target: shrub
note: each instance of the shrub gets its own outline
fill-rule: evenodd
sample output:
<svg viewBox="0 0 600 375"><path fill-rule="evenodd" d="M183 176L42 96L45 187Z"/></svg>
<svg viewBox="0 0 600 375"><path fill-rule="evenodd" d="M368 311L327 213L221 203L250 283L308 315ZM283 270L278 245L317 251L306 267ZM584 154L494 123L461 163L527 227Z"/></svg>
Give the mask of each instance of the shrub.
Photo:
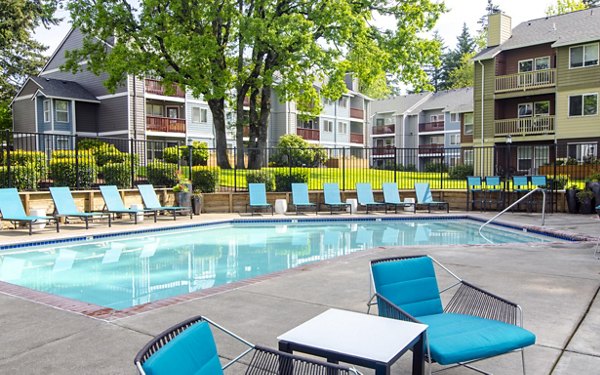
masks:
<svg viewBox="0 0 600 375"><path fill-rule="evenodd" d="M474 173L474 169L472 165L458 165L449 169L449 177L450 179L461 180L465 180L468 176L472 176Z"/></svg>
<svg viewBox="0 0 600 375"><path fill-rule="evenodd" d="M149 183L158 186L173 187L177 182L177 171L178 167L177 164L154 161L148 164L146 168L146 176Z"/></svg>
<svg viewBox="0 0 600 375"><path fill-rule="evenodd" d="M213 167L197 166L192 168L192 184L194 191L199 191L205 193L211 193L216 191L217 186L219 179L219 168Z"/></svg>
<svg viewBox="0 0 600 375"><path fill-rule="evenodd" d="M39 181L47 178L47 174L46 153L37 151L14 150L10 152L11 175L12 173L14 179L17 172L19 175L16 179L23 182L24 186L28 186L27 190L36 190ZM8 163L6 150L4 150L2 160L4 165ZM24 167L25 168L20 168L18 172L11 169L16 166ZM26 177L22 174L28 172L29 176Z"/></svg>
<svg viewBox="0 0 600 375"><path fill-rule="evenodd" d="M108 163L103 166L101 170L104 178L104 183L110 185L115 185L119 188L126 188L131 187L131 168L129 163Z"/></svg>
<svg viewBox="0 0 600 375"><path fill-rule="evenodd" d="M268 171L262 170L257 170L255 171L248 171L246 175L246 180L248 184L253 183L264 183L267 191L275 191L275 182L272 175Z"/></svg>
<svg viewBox="0 0 600 375"><path fill-rule="evenodd" d="M275 171L274 173L275 185L276 191L281 192L287 192L291 191L291 183L308 183L309 179L309 175L308 171L304 170L294 170L292 171Z"/></svg>
<svg viewBox="0 0 600 375"><path fill-rule="evenodd" d="M177 164L180 160L184 161L189 166L189 150L188 146L173 146L164 148L163 153L163 159L165 162ZM191 147L192 149L192 158L193 166L206 165L209 156L208 145L204 142L194 141Z"/></svg>
<svg viewBox="0 0 600 375"><path fill-rule="evenodd" d="M297 135L293 134L289 134L280 137L279 142L270 158L270 164L274 166L293 166L316 167L326 162L328 158L325 150L319 146L310 144L305 140Z"/></svg>
<svg viewBox="0 0 600 375"><path fill-rule="evenodd" d="M78 161L74 158L53 158L50 162L50 176L55 186L62 186L77 187L77 182L79 179L79 188L90 188L97 178L97 166L90 160L83 159Z"/></svg>
<svg viewBox="0 0 600 375"><path fill-rule="evenodd" d="M425 164L424 171L427 172L446 172L448 171L448 167L446 164L437 162L429 162Z"/></svg>
<svg viewBox="0 0 600 375"><path fill-rule="evenodd" d="M68 158L73 158L73 160L76 156L76 151L74 150L53 150L51 154L51 158L53 159Z"/></svg>
<svg viewBox="0 0 600 375"><path fill-rule="evenodd" d="M82 150L93 150L107 144L107 143L95 138L86 138L84 139L79 139L77 143L77 149Z"/></svg>
<svg viewBox="0 0 600 375"><path fill-rule="evenodd" d="M118 150L114 145L110 144L104 144L97 148L93 152L98 166L103 166L110 163L124 163L131 164L131 159L130 161L131 154ZM139 158L137 154L134 154L135 158L134 164L137 165L137 161Z"/></svg>
<svg viewBox="0 0 600 375"><path fill-rule="evenodd" d="M23 165L11 166L10 170L11 178L11 182L10 187L16 188L20 191L27 190L36 190L37 188L38 177L36 173L37 169L31 164ZM0 187L4 188L9 187L8 182L9 182L8 167L6 166L0 166Z"/></svg>

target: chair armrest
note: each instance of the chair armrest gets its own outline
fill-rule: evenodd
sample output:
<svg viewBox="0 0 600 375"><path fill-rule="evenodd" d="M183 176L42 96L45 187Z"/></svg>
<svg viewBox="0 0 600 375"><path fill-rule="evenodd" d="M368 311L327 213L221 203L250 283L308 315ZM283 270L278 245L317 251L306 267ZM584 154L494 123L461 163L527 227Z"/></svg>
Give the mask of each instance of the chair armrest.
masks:
<svg viewBox="0 0 600 375"><path fill-rule="evenodd" d="M402 309L380 294L376 292L375 296L377 300L378 312L379 316L411 322L421 323L417 319Z"/></svg>
<svg viewBox="0 0 600 375"><path fill-rule="evenodd" d="M246 374L319 374L326 375L331 373L345 375L358 375L361 373L352 368L322 361L315 360L290 354L262 346L256 345L254 352L247 369Z"/></svg>
<svg viewBox="0 0 600 375"><path fill-rule="evenodd" d="M477 316L482 318L498 320L513 325L522 326L522 314L520 306L512 302L484 290L464 281L461 281L459 288L443 310L447 313L456 313Z"/></svg>

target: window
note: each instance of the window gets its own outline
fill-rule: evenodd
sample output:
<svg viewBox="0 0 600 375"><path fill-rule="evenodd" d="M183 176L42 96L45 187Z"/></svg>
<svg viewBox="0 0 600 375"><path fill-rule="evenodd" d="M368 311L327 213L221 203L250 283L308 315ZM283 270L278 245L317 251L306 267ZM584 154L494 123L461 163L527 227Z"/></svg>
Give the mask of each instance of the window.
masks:
<svg viewBox="0 0 600 375"><path fill-rule="evenodd" d="M451 113L450 116L450 121L453 122L458 122L459 120L459 114L457 113Z"/></svg>
<svg viewBox="0 0 600 375"><path fill-rule="evenodd" d="M438 122L442 122L443 120L443 115L439 114L441 115L430 115L430 121L431 123Z"/></svg>
<svg viewBox="0 0 600 375"><path fill-rule="evenodd" d="M467 135L471 135L473 134L474 122L474 117L473 113L466 113L462 116L464 116L464 134Z"/></svg>
<svg viewBox="0 0 600 375"><path fill-rule="evenodd" d="M549 146L535 146L534 149L534 167L536 171L541 166L545 165L549 163Z"/></svg>
<svg viewBox="0 0 600 375"><path fill-rule="evenodd" d="M381 118L377 118L376 121L376 126L384 126L385 120L386 119Z"/></svg>
<svg viewBox="0 0 600 375"><path fill-rule="evenodd" d="M146 111L147 115L153 116L157 116L162 117L163 115L163 107L162 105L152 104L147 104L146 107Z"/></svg>
<svg viewBox="0 0 600 375"><path fill-rule="evenodd" d="M535 61L535 70L545 70L550 68L550 57L548 56L544 57L536 58Z"/></svg>
<svg viewBox="0 0 600 375"><path fill-rule="evenodd" d="M43 118L45 123L47 123L51 122L51 116L50 118L51 110L51 104L50 100L44 100L43 103Z"/></svg>
<svg viewBox="0 0 600 375"><path fill-rule="evenodd" d="M529 72L533 71L533 59L529 59L527 60L522 60L518 62L518 72L521 73L525 72Z"/></svg>
<svg viewBox="0 0 600 375"><path fill-rule="evenodd" d="M463 157L463 164L466 165L473 165L474 157L474 150L472 149L468 149L470 150L464 150Z"/></svg>
<svg viewBox="0 0 600 375"><path fill-rule="evenodd" d="M577 68L582 67L593 66L598 65L599 51L599 44L597 43L574 47L570 47L570 68Z"/></svg>
<svg viewBox="0 0 600 375"><path fill-rule="evenodd" d="M535 102L534 105L534 116L548 116L550 113L550 102L548 101L545 101L541 102Z"/></svg>
<svg viewBox="0 0 600 375"><path fill-rule="evenodd" d="M69 110L68 112L69 103L68 101L60 100L56 100L55 103L55 114L56 122L68 123L69 121Z"/></svg>
<svg viewBox="0 0 600 375"><path fill-rule="evenodd" d="M343 122L338 122L338 133L345 134L347 133L347 123Z"/></svg>
<svg viewBox="0 0 600 375"><path fill-rule="evenodd" d="M324 120L323 125L323 131L326 132L333 132L333 121L328 120Z"/></svg>
<svg viewBox="0 0 600 375"><path fill-rule="evenodd" d="M347 107L348 99L347 97L342 97L341 99L340 97L339 103L340 107L345 108Z"/></svg>
<svg viewBox="0 0 600 375"><path fill-rule="evenodd" d="M56 149L59 150L66 150L70 149L70 145L69 138L63 137L57 137L56 142Z"/></svg>
<svg viewBox="0 0 600 375"><path fill-rule="evenodd" d="M522 104L518 104L518 117L520 118L527 117L531 117L533 112L533 104L531 103L520 103Z"/></svg>
<svg viewBox="0 0 600 375"><path fill-rule="evenodd" d="M451 134L450 137L450 143L449 141L450 146L455 146L460 144L460 134Z"/></svg>
<svg viewBox="0 0 600 375"><path fill-rule="evenodd" d="M598 111L598 94L586 94L582 95L569 96L569 117L582 116L586 116L597 115Z"/></svg>
<svg viewBox="0 0 600 375"><path fill-rule="evenodd" d="M522 146L517 148L517 171L526 171L529 173L532 166L532 148L529 146Z"/></svg>
<svg viewBox="0 0 600 375"><path fill-rule="evenodd" d="M580 143L578 144L568 144L568 156L575 159L580 162L584 162L592 159L597 157L597 151L598 147L597 143Z"/></svg>
<svg viewBox="0 0 600 375"><path fill-rule="evenodd" d="M207 121L207 109L198 107L192 107L192 122L195 123L206 123Z"/></svg>

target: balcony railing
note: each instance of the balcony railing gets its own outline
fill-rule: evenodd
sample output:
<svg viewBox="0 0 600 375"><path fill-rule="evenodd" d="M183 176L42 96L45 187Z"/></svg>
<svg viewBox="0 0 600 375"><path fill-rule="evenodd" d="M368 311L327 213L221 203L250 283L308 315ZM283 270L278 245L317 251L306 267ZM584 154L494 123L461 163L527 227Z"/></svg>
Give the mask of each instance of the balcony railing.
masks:
<svg viewBox="0 0 600 375"><path fill-rule="evenodd" d="M536 116L538 117L517 118L509 119L495 120L495 136L520 135L525 136L530 135L551 134L555 132L554 121L554 116Z"/></svg>
<svg viewBox="0 0 600 375"><path fill-rule="evenodd" d="M438 121L436 122L420 123L419 126L419 131L422 132L428 132L443 131L444 129L444 121Z"/></svg>
<svg viewBox="0 0 600 375"><path fill-rule="evenodd" d="M171 96L175 97L184 98L185 96L185 91L181 89L177 84L173 84L173 89L168 95L165 91L165 88L160 80L145 78L145 89L147 93L165 96Z"/></svg>
<svg viewBox="0 0 600 375"><path fill-rule="evenodd" d="M444 145L442 144L427 144L423 145L419 145L419 154L436 154L443 153L444 151Z"/></svg>
<svg viewBox="0 0 600 375"><path fill-rule="evenodd" d="M391 124L392 125L381 125L373 126L372 129L372 134L375 135L384 134L388 134L393 135L395 132L395 125Z"/></svg>
<svg viewBox="0 0 600 375"><path fill-rule="evenodd" d="M316 141L320 140L320 131L316 129L297 128L297 135L306 140L316 140Z"/></svg>
<svg viewBox="0 0 600 375"><path fill-rule="evenodd" d="M364 143L364 138L362 133L355 133L351 132L350 135L350 141L351 143L362 144Z"/></svg>
<svg viewBox="0 0 600 375"><path fill-rule="evenodd" d="M393 146L389 146L381 147L375 146L377 147L373 148L373 155L381 156L382 155L394 155L395 151L395 149Z"/></svg>
<svg viewBox="0 0 600 375"><path fill-rule="evenodd" d="M508 75L496 76L496 92L503 92L533 89L556 86L556 69L546 69L544 70L539 70L531 72L520 73Z"/></svg>
<svg viewBox="0 0 600 375"><path fill-rule="evenodd" d="M354 108L351 107L350 110L350 117L353 118L364 119L364 112L362 109Z"/></svg>
<svg viewBox="0 0 600 375"><path fill-rule="evenodd" d="M186 123L185 119L168 118L164 117L152 116L146 116L146 128L148 131L152 131L174 133L186 133Z"/></svg>

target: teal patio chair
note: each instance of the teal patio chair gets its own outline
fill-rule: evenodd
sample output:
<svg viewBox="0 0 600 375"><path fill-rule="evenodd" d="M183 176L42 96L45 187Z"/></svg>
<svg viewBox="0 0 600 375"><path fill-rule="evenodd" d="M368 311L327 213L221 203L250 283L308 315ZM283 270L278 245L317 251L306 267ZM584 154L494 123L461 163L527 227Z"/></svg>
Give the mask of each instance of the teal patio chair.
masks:
<svg viewBox="0 0 600 375"><path fill-rule="evenodd" d="M494 203L495 205L495 209L498 210L501 208L504 208L505 197L504 196L504 190L500 176L485 176L485 188L484 192L485 200L485 206L491 208Z"/></svg>
<svg viewBox="0 0 600 375"><path fill-rule="evenodd" d="M103 185L99 187L105 204L105 210L109 215L116 214L128 214L133 215L134 219L134 223L137 224L138 220L137 213L149 214L153 214L155 223L157 220L157 216L158 210L154 209L130 209L126 208L121 197L117 188L115 185Z"/></svg>
<svg viewBox="0 0 600 375"><path fill-rule="evenodd" d="M530 191L529 184L529 180L528 176L512 176L512 192L515 196L515 202L519 200L519 199ZM517 210L519 210L521 203L518 203L516 206ZM527 204L529 210L530 204Z"/></svg>
<svg viewBox="0 0 600 375"><path fill-rule="evenodd" d="M341 196L338 184L336 183L324 183L323 185L324 201L324 205L330 208L330 214L333 214L333 209L335 208L339 210L343 210L350 207L350 203L345 202L341 201Z"/></svg>
<svg viewBox="0 0 600 375"><path fill-rule="evenodd" d="M421 206L425 206L428 208L428 212L431 212L431 207L438 207L445 208L448 213L449 211L449 206L448 202L440 201L434 201L431 192L429 183L415 183L416 203L416 207Z"/></svg>
<svg viewBox="0 0 600 375"><path fill-rule="evenodd" d="M69 187L50 187L50 192L54 202L55 210L54 215L57 219L62 217L66 219L73 217L84 220L86 229L89 229L89 219L108 217L108 226L111 227L111 215L99 212L82 212L78 210Z"/></svg>
<svg viewBox="0 0 600 375"><path fill-rule="evenodd" d="M475 210L477 203L479 203L479 207L482 212L484 210L485 202L483 186L481 177L477 176L467 176L467 211L471 210Z"/></svg>
<svg viewBox="0 0 600 375"><path fill-rule="evenodd" d="M368 215L370 208L386 207L384 202L379 202L374 200L373 192L370 183L357 183L356 188L358 204L366 208L366 212Z"/></svg>
<svg viewBox="0 0 600 375"><path fill-rule="evenodd" d="M300 208L314 209L316 214L318 214L317 207L315 203L310 202L309 198L308 185L305 183L291 183L292 195L292 203L296 210L296 214L298 214Z"/></svg>
<svg viewBox="0 0 600 375"><path fill-rule="evenodd" d="M245 207L247 212L249 207L252 215L254 214L255 210L260 209L270 208L273 216L274 212L274 209L272 205L267 202L266 193L266 187L264 183L248 183L249 195L249 204Z"/></svg>
<svg viewBox="0 0 600 375"><path fill-rule="evenodd" d="M538 188L543 190L546 195L548 192L552 193L552 189L548 189L548 181L546 175L534 175L530 177L531 186L532 190ZM537 211L537 202L540 200L535 199L534 194L531 194L529 201L529 205L533 211ZM552 200L547 199L547 202Z"/></svg>
<svg viewBox="0 0 600 375"><path fill-rule="evenodd" d="M173 326L158 335L142 348L135 357L134 363L140 374L155 375L222 375L227 368L234 364L238 366L246 366L244 374L310 374L319 375L338 374L342 375L359 374L355 369L344 366L319 361L290 354L258 345L253 344L205 317L196 316ZM217 329L230 338L243 344L247 349L226 364L222 366L211 328ZM244 363L239 361L248 354L252 354L250 359ZM235 373L240 373L239 367Z"/></svg>
<svg viewBox="0 0 600 375"><path fill-rule="evenodd" d="M185 212L189 213L190 219L194 218L193 217L193 212L191 207L177 206L162 206L156 194L152 184L142 184L137 186L138 190L142 198L145 208L153 210L171 212L173 215L173 219L176 220L177 213Z"/></svg>
<svg viewBox="0 0 600 375"><path fill-rule="evenodd" d="M521 350L522 369L525 374L524 348L535 343L535 335L529 331L522 328L522 310L518 305L503 298L496 296L462 280L434 259L424 255L371 260L371 273L375 294L369 303L369 308L376 303L379 316L427 324L427 357L429 364L436 362L441 365L465 366L481 373L485 372L472 366L472 363L517 350ZM451 285L439 292L434 263L445 271L455 280ZM443 308L440 294L452 289L456 292Z"/></svg>
<svg viewBox="0 0 600 375"><path fill-rule="evenodd" d="M383 190L385 209L386 214L389 206L393 206L396 214L398 207L408 207L413 206L413 213L416 213L416 210L414 208L416 202L407 202L400 199L400 195L396 183L383 183L382 187Z"/></svg>
<svg viewBox="0 0 600 375"><path fill-rule="evenodd" d="M25 211L18 192L17 188L2 188L0 191L0 212L2 215L2 220L11 222L16 229L18 223L27 223L29 228L29 235L32 235L32 225L40 223L40 221L54 221L56 225L56 231L59 232L59 222L55 217L49 216L35 216L27 215Z"/></svg>

